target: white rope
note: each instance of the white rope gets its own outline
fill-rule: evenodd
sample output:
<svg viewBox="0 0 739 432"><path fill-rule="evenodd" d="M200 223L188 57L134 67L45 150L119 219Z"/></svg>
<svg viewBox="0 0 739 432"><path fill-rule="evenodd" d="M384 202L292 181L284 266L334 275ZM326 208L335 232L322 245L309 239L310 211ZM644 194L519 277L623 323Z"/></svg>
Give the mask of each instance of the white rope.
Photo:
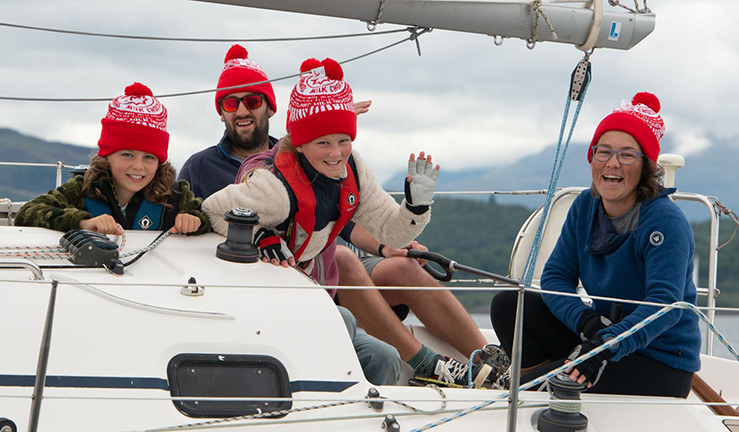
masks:
<svg viewBox="0 0 739 432"><path fill-rule="evenodd" d="M158 238L149 245L147 247L133 251L125 253L120 255L120 258L124 258L141 254L141 253L145 253L153 249L159 245L162 241L168 237L173 234L172 230L169 230L164 233Z"/></svg>
<svg viewBox="0 0 739 432"><path fill-rule="evenodd" d="M0 258L21 258L41 260L52 260L69 259L71 254L61 247L57 246L25 246L20 246L0 247ZM147 247L132 251L124 254L120 254L119 258L124 258L137 255L148 252L156 247L166 238L173 233L170 229L164 233ZM121 251L124 247L126 243L126 237L125 230L121 236L115 236L113 241L118 244L117 250Z"/></svg>
<svg viewBox="0 0 739 432"><path fill-rule="evenodd" d="M114 242L118 243L119 239L120 239L119 247L117 248L118 252L122 250L126 243L126 236L125 232L122 228L123 227L120 228L123 233L121 236L115 236L113 240ZM120 227L120 223L118 226Z"/></svg>
<svg viewBox="0 0 739 432"><path fill-rule="evenodd" d="M202 430L222 428L253 427L279 425L283 425L337 421L363 420L379 418L383 418L390 414L396 417L407 417L427 415L421 412L414 412L375 413L367 414L299 419L275 419L261 422L243 423L224 423L209 425L197 423L156 429L146 429L146 432L164 432L186 430ZM518 407L522 409L544 408L548 406L547 403L541 403L531 404L527 403ZM479 411L501 411L507 408L502 406L500 407L486 407ZM459 412L461 409L445 409L434 414L447 414Z"/></svg>
<svg viewBox="0 0 739 432"><path fill-rule="evenodd" d="M27 251L25 252L0 252L0 258L20 258L36 260L53 260L68 259L71 255L67 252L61 252L39 251Z"/></svg>
<svg viewBox="0 0 739 432"><path fill-rule="evenodd" d="M381 0L380 3L378 14L377 18L373 21L368 21L367 23L367 27L368 31L373 32L374 32L378 24L380 24L384 12L385 4L386 0Z"/></svg>
<svg viewBox="0 0 739 432"><path fill-rule="evenodd" d="M591 0L584 4L585 9L593 6L593 18L588 35L585 42L581 45L576 46L576 48L585 52L591 51L595 46L601 29L603 17L603 9L602 0Z"/></svg>
<svg viewBox="0 0 739 432"><path fill-rule="evenodd" d="M527 42L527 48L531 50L535 48L537 41L538 35L539 19L540 15L545 21L547 25L549 30L552 34L553 41L559 39L548 17L541 7L542 5L542 0L534 0L531 4L531 8L534 15L535 20L532 38Z"/></svg>
<svg viewBox="0 0 739 432"><path fill-rule="evenodd" d="M622 4L621 4L619 0L608 0L609 4L614 7L620 7L630 12L635 14L640 13L650 13L651 11L647 4L647 0L643 0L644 7L642 8L639 7L638 0L634 0L634 9L631 8Z"/></svg>

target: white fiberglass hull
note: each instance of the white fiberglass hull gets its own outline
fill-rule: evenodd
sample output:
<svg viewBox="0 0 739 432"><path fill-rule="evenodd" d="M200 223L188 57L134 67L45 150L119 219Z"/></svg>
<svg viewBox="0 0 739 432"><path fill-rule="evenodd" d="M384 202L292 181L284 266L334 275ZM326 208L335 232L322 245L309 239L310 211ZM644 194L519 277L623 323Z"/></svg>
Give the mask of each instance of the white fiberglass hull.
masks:
<svg viewBox="0 0 739 432"><path fill-rule="evenodd" d="M0 304L4 305L0 320L0 344L3 353L0 365L0 418L10 419L22 430L28 430L37 366L52 279L59 281L51 338L46 384L40 404L39 431L109 431L152 430L221 419L186 415L170 400L181 376L171 373L173 359L183 355L213 356L224 363L237 356L266 356L277 360L284 368L291 393L293 410L340 401L350 402L364 399L371 385L364 377L341 318L327 294L296 271L261 263L241 264L226 262L215 257L215 246L225 239L215 234L194 237L171 236L117 277L101 269L42 269L44 281L32 283L30 271L0 269ZM685 400L585 395L586 403L581 411L589 418L591 432L631 430L726 431L721 419L702 406L683 405ZM424 416L387 400L381 413L362 402L292 412L281 418L232 421L222 424L231 430L308 431L379 431L385 414L395 414L404 432L456 415L450 411ZM505 399L486 409L439 426L440 431L505 429L507 420ZM437 410L443 405L442 394L430 387L378 386L382 397L401 400L422 410ZM2 247L54 245L61 235L57 232L36 228L0 227ZM442 389L447 409L463 410L500 397L500 390ZM739 381L739 368L735 362L711 360L706 378L729 398L739 396L727 388ZM521 397L527 404L518 412L517 431L534 431L536 418L547 397L546 393L524 392ZM154 239L154 233L129 232L124 252L142 248ZM194 297L182 295L179 288L192 276L205 288L205 295ZM438 349L442 346L421 328L413 328L414 334L425 343ZM36 261L40 265L67 265L64 260ZM277 401L251 402L263 408ZM186 368L177 373L187 375L191 371Z"/></svg>

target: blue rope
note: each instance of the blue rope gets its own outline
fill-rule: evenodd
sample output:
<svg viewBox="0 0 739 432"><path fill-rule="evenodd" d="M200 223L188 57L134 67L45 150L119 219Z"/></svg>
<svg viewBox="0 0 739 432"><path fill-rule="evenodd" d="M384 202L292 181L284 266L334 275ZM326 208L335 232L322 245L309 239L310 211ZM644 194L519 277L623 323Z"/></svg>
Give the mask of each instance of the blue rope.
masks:
<svg viewBox="0 0 739 432"><path fill-rule="evenodd" d="M473 388L472 375L473 360L475 356L476 355L482 353L482 349L478 349L474 351L473 351L469 358L468 367L468 388Z"/></svg>
<svg viewBox="0 0 739 432"><path fill-rule="evenodd" d="M568 95L565 107L556 149L554 161L546 196L538 227L524 268L524 274L521 282L524 287L530 288L541 244L544 227L551 205L552 200L565 158L566 153L581 109L590 80L590 72L588 69L587 74L588 77L584 83L566 140L563 147L562 142L568 118L572 98Z"/></svg>

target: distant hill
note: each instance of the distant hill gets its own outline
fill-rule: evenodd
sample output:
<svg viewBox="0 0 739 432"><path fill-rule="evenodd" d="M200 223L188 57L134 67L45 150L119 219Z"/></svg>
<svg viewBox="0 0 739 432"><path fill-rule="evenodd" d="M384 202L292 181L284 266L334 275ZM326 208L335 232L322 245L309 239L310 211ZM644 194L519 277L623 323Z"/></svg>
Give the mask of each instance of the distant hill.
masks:
<svg viewBox="0 0 739 432"><path fill-rule="evenodd" d="M507 276L511 252L517 233L531 211L521 205L499 205L492 197L485 201L454 198L437 198L433 206L431 221L417 240L433 251L439 253L462 264ZM717 301L719 306L727 307L739 305L739 235L720 252L718 267L718 284L721 294ZM708 237L710 222L692 223L695 234L696 256L699 264L698 283L699 287L707 287L709 242ZM461 291L455 293L469 310L480 312L487 311L494 293L490 291ZM734 229L734 223L725 222L721 226L720 244L726 242L731 236ZM478 278L478 276L459 274L454 277L467 278ZM705 305L705 298L700 298L700 302Z"/></svg>
<svg viewBox="0 0 739 432"><path fill-rule="evenodd" d="M50 142L22 134L10 129L0 128L0 161L7 162L55 163L61 161L67 165L89 164L92 148L85 147L56 142ZM0 198L9 198L14 201L22 201L31 199L54 188L56 176L56 168L50 167L23 167L1 166L0 171ZM66 169L63 180L67 178Z"/></svg>
<svg viewBox="0 0 739 432"><path fill-rule="evenodd" d="M698 193L717 197L730 208L739 211L739 194L735 189L739 181L739 171L735 166L739 160L739 147L732 144L738 140L716 140L705 150L685 156L686 165L677 171L676 180L679 191ZM526 157L507 166L461 171L443 171L437 189L448 191L473 190L540 190L548 188L556 146L549 146L539 153ZM558 187L589 186L591 176L589 166L585 157L586 145L582 143L574 143L569 146L558 183ZM687 203L680 206L691 221L702 221L710 217L705 207L694 203ZM513 203L535 208L543 203L543 199L521 196L499 196L498 202L505 204ZM397 190L397 185L401 184L406 173L398 173L385 183L387 190ZM670 153L674 147L666 137L663 143L663 153Z"/></svg>

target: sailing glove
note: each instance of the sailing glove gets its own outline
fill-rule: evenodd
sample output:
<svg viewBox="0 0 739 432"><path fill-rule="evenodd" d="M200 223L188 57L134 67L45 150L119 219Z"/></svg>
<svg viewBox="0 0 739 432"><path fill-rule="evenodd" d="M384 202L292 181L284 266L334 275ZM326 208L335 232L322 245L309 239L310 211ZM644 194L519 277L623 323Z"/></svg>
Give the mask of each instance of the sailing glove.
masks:
<svg viewBox="0 0 739 432"><path fill-rule="evenodd" d="M423 214L433 202L433 197L440 170L433 165L427 158L419 158L414 161L408 161L408 173L413 180L409 182L406 178L404 191L407 207L416 214Z"/></svg>
<svg viewBox="0 0 739 432"><path fill-rule="evenodd" d="M254 240L261 256L266 258L269 260L276 259L280 262L285 261L294 256L284 240L273 231L266 228L262 228L257 231Z"/></svg>
<svg viewBox="0 0 739 432"><path fill-rule="evenodd" d="M613 323L608 319L589 307L582 315L577 327L577 330L582 341L586 341L597 337L597 332L608 327Z"/></svg>
<svg viewBox="0 0 739 432"><path fill-rule="evenodd" d="M586 381L594 385L598 382L608 362L611 358L612 354L610 350L607 349L573 367L582 375L586 376ZM575 348L569 356L568 360L572 361L590 351L600 346L604 342L598 337L586 340Z"/></svg>

